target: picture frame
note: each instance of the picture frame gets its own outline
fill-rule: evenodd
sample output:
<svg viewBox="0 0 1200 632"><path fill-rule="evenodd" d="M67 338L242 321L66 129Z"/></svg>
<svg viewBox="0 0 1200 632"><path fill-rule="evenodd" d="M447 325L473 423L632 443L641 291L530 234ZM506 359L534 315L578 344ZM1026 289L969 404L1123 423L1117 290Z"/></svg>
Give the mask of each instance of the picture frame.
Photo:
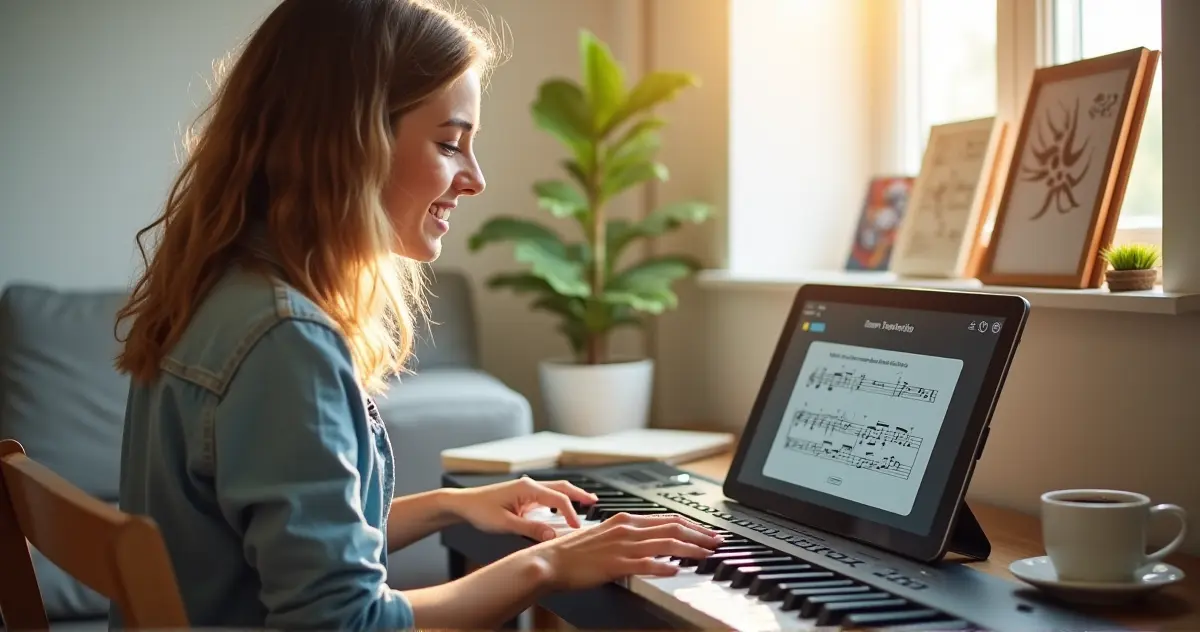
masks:
<svg viewBox="0 0 1200 632"><path fill-rule="evenodd" d="M893 253L895 239L904 220L915 177L906 175L878 175L869 180L860 214L854 230L845 266L846 271L859 272L866 271L877 272L889 270Z"/></svg>
<svg viewBox="0 0 1200 632"><path fill-rule="evenodd" d="M1010 160L992 234L976 275L983 284L1081 289L1099 287L1103 277L1102 249L1111 244L1149 93L1160 53L1143 47L1036 70Z"/></svg>
<svg viewBox="0 0 1200 632"><path fill-rule="evenodd" d="M914 184L907 211L895 247L893 270L897 275L913 277L955 278L973 276L980 234L994 204L997 180L998 155L1003 146L1008 125L996 117L985 117L931 126L920 171Z"/></svg>

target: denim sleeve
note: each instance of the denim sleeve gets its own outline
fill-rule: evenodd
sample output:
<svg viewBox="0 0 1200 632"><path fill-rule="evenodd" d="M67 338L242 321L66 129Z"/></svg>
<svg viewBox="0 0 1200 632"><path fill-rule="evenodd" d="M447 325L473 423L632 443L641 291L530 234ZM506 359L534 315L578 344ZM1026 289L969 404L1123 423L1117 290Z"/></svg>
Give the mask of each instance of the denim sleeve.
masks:
<svg viewBox="0 0 1200 632"><path fill-rule="evenodd" d="M386 570L380 562L387 536L364 518L359 466L373 448L363 406L346 345L332 330L313 322L288 320L273 327L245 357L215 413L215 484L221 509L231 526L242 536L245 558L261 577L261 599L267 610L265 627L275 629L300 628L349 629L412 628L412 607L401 593L386 585Z"/></svg>

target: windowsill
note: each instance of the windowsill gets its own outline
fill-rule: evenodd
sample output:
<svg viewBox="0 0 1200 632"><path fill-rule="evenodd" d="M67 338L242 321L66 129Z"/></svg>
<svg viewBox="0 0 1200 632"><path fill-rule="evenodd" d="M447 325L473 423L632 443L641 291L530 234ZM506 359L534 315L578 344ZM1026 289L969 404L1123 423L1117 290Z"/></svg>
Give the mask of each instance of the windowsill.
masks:
<svg viewBox="0 0 1200 632"><path fill-rule="evenodd" d="M921 288L1015 294L1025 297L1032 307L1039 308L1143 313L1152 314L1177 315L1200 312L1200 294L1189 294L1164 292L1160 286L1147 291L1111 293L1105 288L1080 290L1030 287L985 286L975 279L946 279L900 278L892 273L832 271L819 271L782 275L768 275L733 273L727 270L703 270L696 279L701 287L720 289L794 291L804 284L825 284Z"/></svg>

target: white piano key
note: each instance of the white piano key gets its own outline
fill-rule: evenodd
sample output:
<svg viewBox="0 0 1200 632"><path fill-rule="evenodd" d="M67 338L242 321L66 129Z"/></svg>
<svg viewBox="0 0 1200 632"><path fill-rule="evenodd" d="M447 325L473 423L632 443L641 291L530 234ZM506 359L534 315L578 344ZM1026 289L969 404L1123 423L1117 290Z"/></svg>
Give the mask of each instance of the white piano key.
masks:
<svg viewBox="0 0 1200 632"><path fill-rule="evenodd" d="M628 589L700 628L766 632L800 630L812 630L816 628L815 619L802 619L796 610L783 611L781 601L766 602L751 596L743 589L731 589L729 581L715 582L712 575L697 575L695 567L683 567L676 575L669 577L637 575L618 582Z"/></svg>

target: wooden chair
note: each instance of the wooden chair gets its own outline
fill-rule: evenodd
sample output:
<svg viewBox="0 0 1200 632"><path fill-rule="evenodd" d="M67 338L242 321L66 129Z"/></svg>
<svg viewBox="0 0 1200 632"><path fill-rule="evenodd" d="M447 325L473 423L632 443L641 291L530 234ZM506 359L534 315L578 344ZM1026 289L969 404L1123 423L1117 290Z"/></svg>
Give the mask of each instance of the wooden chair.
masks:
<svg viewBox="0 0 1200 632"><path fill-rule="evenodd" d="M150 520L122 512L80 490L44 466L29 458L17 440L0 440L0 556L6 569L0 575L0 613L8 630L49 628L28 545L34 546L52 562L90 588L110 599L119 609L127 628L189 628L174 572L157 526Z"/></svg>

